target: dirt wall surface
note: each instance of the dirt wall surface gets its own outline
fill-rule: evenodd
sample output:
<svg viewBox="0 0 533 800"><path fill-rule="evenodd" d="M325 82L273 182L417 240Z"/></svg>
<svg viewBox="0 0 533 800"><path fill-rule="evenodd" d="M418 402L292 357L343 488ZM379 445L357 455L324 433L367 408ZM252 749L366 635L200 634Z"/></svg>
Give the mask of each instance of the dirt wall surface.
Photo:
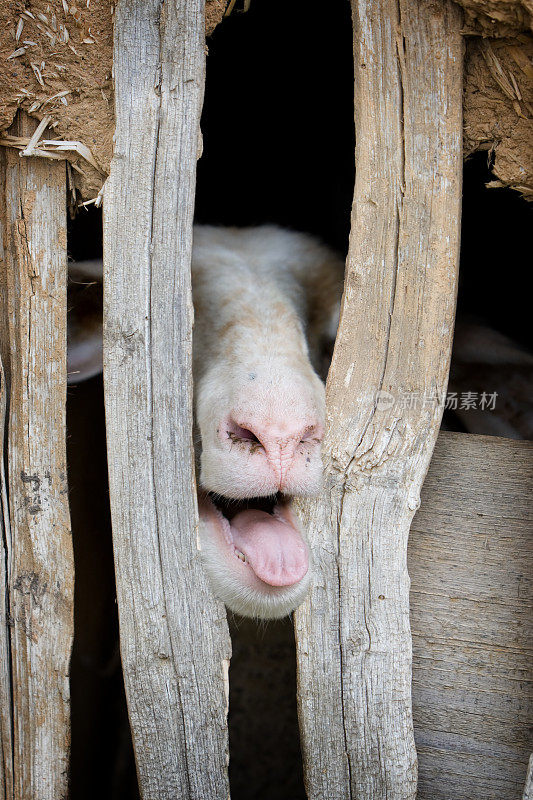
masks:
<svg viewBox="0 0 533 800"><path fill-rule="evenodd" d="M526 198L533 199L533 37L521 34L513 39L468 39L465 67L464 118L464 151L467 156L478 150L488 150L494 157L493 170L496 180L491 182L491 186L506 186L520 191Z"/></svg>
<svg viewBox="0 0 533 800"><path fill-rule="evenodd" d="M205 16L206 36L208 37L212 34L219 23L221 22L228 5L228 0L206 0L205 9Z"/></svg>
<svg viewBox="0 0 533 800"><path fill-rule="evenodd" d="M18 108L23 109L39 120L48 115L52 117L53 138L79 140L90 149L99 170L94 169L82 158L75 159L75 181L84 199L90 199L98 193L108 168L112 152L112 140L114 127L112 81L112 5L105 0L28 0L0 0L0 57L2 81L0 96L0 130L4 130L11 124Z"/></svg>
<svg viewBox="0 0 533 800"><path fill-rule="evenodd" d="M98 194L107 174L111 157L114 125L112 79L112 28L113 6L110 0L0 0L0 131L7 131L20 107L38 120L50 115L53 132L49 137L79 141L91 150L97 169L80 156L68 155L74 166L72 174L79 201L91 200ZM533 196L533 37L526 33L533 20L533 0L459 0L464 10L467 47L465 66L465 156L477 150L491 151L494 156L495 185L513 187L529 197ZM223 17L228 5L227 0L206 0L206 35L210 35Z"/></svg>
<svg viewBox="0 0 533 800"><path fill-rule="evenodd" d="M93 168L84 158L74 157L74 182L83 200L93 199L99 192L108 170L111 157L114 125L113 92L112 88L113 4L106 0L0 0L0 131L5 131L11 124L19 107L40 121L47 114L52 117L53 133L49 137L80 141L90 149L98 169ZM222 18L227 5L226 0L206 0L206 34L210 35Z"/></svg>
<svg viewBox="0 0 533 800"><path fill-rule="evenodd" d="M526 30L531 30L533 19L533 0L455 0L458 4L462 6L464 11L464 24L463 29L465 34L495 37L509 37Z"/></svg>

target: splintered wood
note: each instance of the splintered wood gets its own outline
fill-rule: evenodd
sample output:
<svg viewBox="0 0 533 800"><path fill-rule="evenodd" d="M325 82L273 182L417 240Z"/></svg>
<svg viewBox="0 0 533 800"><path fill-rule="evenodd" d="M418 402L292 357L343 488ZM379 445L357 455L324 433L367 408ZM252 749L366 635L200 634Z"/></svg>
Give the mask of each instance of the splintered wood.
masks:
<svg viewBox="0 0 533 800"><path fill-rule="evenodd" d="M198 133L204 82L204 36L201 0L175 0L162 4L157 0L119 0L115 14L114 68L116 121L115 150L104 196L104 371L110 492L123 670L142 799L227 800L229 793L227 773L228 749L225 690L230 646L225 610L208 589L196 544L197 517L192 438L192 309L190 269Z"/></svg>
<svg viewBox="0 0 533 800"><path fill-rule="evenodd" d="M318 499L298 504L316 555L316 582L308 601L296 614L299 689L298 696L306 786L310 800L330 797L363 800L411 800L416 796L417 772L411 706L411 640L409 622L409 579L406 564L408 534L440 423L450 360L457 280L462 160L461 145L462 51L460 11L445 0L352 0L354 33L356 172L351 234L341 321L327 387L327 420L324 491Z"/></svg>
<svg viewBox="0 0 533 800"><path fill-rule="evenodd" d="M2 607L1 677L3 778L0 782L0 796L28 800L57 800L67 795L70 731L69 666L73 632L73 587L74 575L67 487L65 440L66 364L66 184L64 163L23 157L12 151L5 153L5 262L0 277L2 294L1 351L7 380L2 376L2 410L5 402L5 387L9 387L9 427L7 453L7 481L9 493L9 517L6 506L6 494L2 486L5 547L2 570L7 563L7 574L0 574L7 587L7 604ZM35 126L28 121L20 133L30 135ZM12 694L6 698L6 687L10 682Z"/></svg>

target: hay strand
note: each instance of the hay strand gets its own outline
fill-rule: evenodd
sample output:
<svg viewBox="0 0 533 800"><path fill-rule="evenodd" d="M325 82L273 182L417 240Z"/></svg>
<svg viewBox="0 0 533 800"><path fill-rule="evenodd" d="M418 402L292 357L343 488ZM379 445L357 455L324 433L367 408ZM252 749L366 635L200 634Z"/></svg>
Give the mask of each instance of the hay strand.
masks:
<svg viewBox="0 0 533 800"><path fill-rule="evenodd" d="M34 154L36 146L38 143L44 131L48 125L51 120L51 116L45 116L40 122L38 126L33 134L29 140L26 148L20 152L19 156L31 156Z"/></svg>
<svg viewBox="0 0 533 800"><path fill-rule="evenodd" d="M5 134L0 137L0 145L11 147L21 150L20 156L34 156L55 159L64 159L71 160L73 155L79 156L102 175L102 171L95 160L88 146L79 141L54 139L39 139L44 130L51 121L51 116L45 116L31 138L13 136ZM76 165L72 164L72 168L76 169Z"/></svg>

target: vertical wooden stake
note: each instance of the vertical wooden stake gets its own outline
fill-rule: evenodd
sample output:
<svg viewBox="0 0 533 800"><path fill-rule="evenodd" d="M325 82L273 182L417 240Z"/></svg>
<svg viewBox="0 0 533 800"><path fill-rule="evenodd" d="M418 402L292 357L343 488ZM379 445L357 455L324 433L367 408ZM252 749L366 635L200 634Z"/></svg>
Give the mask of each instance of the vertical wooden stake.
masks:
<svg viewBox="0 0 533 800"><path fill-rule="evenodd" d="M227 773L228 751L225 684L231 650L224 608L211 597L197 551L197 518L192 437L192 309L190 268L198 134L204 83L204 24L202 0L119 0L115 14L114 72L116 121L115 150L104 199L104 370L109 477L123 669L142 798L160 800L226 800L229 793Z"/></svg>
<svg viewBox="0 0 533 800"><path fill-rule="evenodd" d="M7 544L10 538L9 514L5 470L5 435L7 428L7 399L8 395L7 378L4 363L9 362L9 338L8 325L6 263L4 249L6 235L5 180L5 170L6 164L4 150L0 147L0 711L0 800L11 800L13 796L13 744L12 740L13 724L12 711L10 640L8 587L8 559Z"/></svg>
<svg viewBox="0 0 533 800"><path fill-rule="evenodd" d="M295 615L299 666L299 704L307 789L310 800L327 797L373 800L412 800L416 793L416 763L411 710L411 641L409 625L409 580L406 564L408 534L440 423L451 350L457 278L462 164L462 51L460 11L449 0L352 0L354 27L355 110L357 149L352 225L341 321L328 383L328 427L325 446L326 480L322 498L299 506L316 552L318 578L308 603Z"/></svg>
<svg viewBox="0 0 533 800"><path fill-rule="evenodd" d="M0 800L10 800L13 796L13 743L12 739L13 721L13 710L12 705L9 618L7 560L7 542L10 537L9 516L4 468L4 433L6 424L7 394L6 380L1 355L0 357L0 547L0 706L1 710L0 719Z"/></svg>
<svg viewBox="0 0 533 800"><path fill-rule="evenodd" d="M69 666L73 632L73 561L67 490L65 437L66 367L66 284L67 280L65 162L19 157L18 152L7 152L5 190L7 231L3 290L7 293L9 347L4 341L1 352L9 354L10 385L9 400L8 477L10 527L6 529L11 667L13 731L14 798L56 800L66 796L68 785L68 761L70 737ZM27 136L33 128L31 120L22 123L20 133Z"/></svg>

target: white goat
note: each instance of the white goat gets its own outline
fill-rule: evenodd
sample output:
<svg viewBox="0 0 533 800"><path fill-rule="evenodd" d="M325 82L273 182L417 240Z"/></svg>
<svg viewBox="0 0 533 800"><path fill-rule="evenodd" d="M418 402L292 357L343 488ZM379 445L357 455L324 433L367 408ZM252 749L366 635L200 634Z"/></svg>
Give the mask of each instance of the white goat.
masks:
<svg viewBox="0 0 533 800"><path fill-rule="evenodd" d="M203 560L214 591L233 610L243 615L270 618L285 616L304 600L311 576L308 542L288 507L290 496L315 494L320 487L322 469L320 453L324 422L324 386L313 366L318 367L326 342L335 337L344 266L340 258L310 236L269 226L244 229L195 226L192 271L195 320L193 345L196 424L201 438L198 446L200 534ZM101 336L99 316L88 312L81 319L74 311L69 327L69 371L75 381L101 370ZM73 274L94 278L101 274L101 262L81 262L73 266Z"/></svg>

